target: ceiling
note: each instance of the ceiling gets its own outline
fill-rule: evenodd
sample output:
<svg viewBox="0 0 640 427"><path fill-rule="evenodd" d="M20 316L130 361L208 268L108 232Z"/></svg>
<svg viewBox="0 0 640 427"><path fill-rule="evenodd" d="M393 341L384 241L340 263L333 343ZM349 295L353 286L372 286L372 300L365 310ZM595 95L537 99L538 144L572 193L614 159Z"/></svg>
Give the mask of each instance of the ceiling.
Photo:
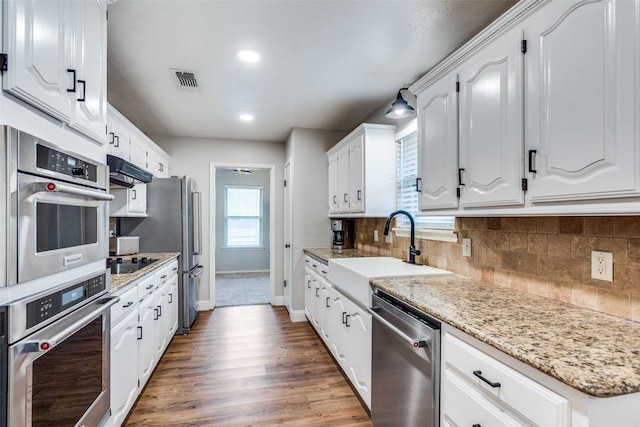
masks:
<svg viewBox="0 0 640 427"><path fill-rule="evenodd" d="M413 82L514 4L514 0L397 0L393 1L265 0L258 1L186 0L120 0L109 5L108 36L108 101L147 134L229 139L284 141L293 127L339 130L351 130L368 117L393 101L399 88ZM178 90L170 69L195 71L199 87L198 91ZM235 56L239 49L252 49L260 52L261 60L256 63L244 63ZM242 122L237 117L244 112L255 116L252 122Z"/></svg>

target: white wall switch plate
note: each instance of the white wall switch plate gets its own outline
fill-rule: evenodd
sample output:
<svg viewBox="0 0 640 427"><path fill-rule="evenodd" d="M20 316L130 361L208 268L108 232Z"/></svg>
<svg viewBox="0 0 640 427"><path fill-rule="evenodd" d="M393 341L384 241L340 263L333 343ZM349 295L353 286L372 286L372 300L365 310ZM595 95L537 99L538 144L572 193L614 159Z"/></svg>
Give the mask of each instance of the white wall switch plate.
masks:
<svg viewBox="0 0 640 427"><path fill-rule="evenodd" d="M373 239L375 242L379 241L378 231L376 228L373 232Z"/></svg>
<svg viewBox="0 0 640 427"><path fill-rule="evenodd" d="M391 233L391 230L387 236L385 236L385 242L388 243L393 243L392 231Z"/></svg>
<svg viewBox="0 0 640 427"><path fill-rule="evenodd" d="M463 238L462 241L462 253L464 257L470 257L472 256L472 252L471 239L469 238Z"/></svg>
<svg viewBox="0 0 640 427"><path fill-rule="evenodd" d="M611 252L591 251L591 277L594 279L612 282L613 280L613 253Z"/></svg>

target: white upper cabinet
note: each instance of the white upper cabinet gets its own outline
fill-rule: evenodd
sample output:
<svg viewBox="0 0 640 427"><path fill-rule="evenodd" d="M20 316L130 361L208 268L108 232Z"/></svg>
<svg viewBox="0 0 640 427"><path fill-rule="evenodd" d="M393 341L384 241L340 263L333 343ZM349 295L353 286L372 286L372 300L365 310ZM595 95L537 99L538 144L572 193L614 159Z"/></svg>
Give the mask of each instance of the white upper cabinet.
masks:
<svg viewBox="0 0 640 427"><path fill-rule="evenodd" d="M443 78L427 88L424 92L419 93L417 97L418 115L418 133L419 181L418 186L419 192L419 210L445 209L458 208L458 198L456 192L458 183L454 171L458 170L458 111L456 87L457 83L457 76L453 74Z"/></svg>
<svg viewBox="0 0 640 427"><path fill-rule="evenodd" d="M460 86L459 101L459 111L460 127L459 148L460 204L462 208L473 207L523 204L524 198L521 181L524 176L522 156L523 150L523 101L522 94L523 64L521 48L521 31L514 31L496 40L462 65L458 73Z"/></svg>
<svg viewBox="0 0 640 427"><path fill-rule="evenodd" d="M105 128L106 118L106 6L102 0L65 1L9 0L5 2L6 11L5 20L6 36L5 47L8 65L3 77L3 89L31 104L48 114L57 118L86 135L102 143L106 142Z"/></svg>
<svg viewBox="0 0 640 427"><path fill-rule="evenodd" d="M639 154L639 90L640 2L625 0L605 0L551 2L528 20L525 29L529 47L527 54L528 67L526 95L527 99L527 144L530 175L529 194L532 202L543 202L635 196L640 195Z"/></svg>
<svg viewBox="0 0 640 427"><path fill-rule="evenodd" d="M395 125L362 124L339 142L327 152L329 167L329 215L333 217L347 216L352 217L375 216L381 217L386 216L395 209L396 185Z"/></svg>

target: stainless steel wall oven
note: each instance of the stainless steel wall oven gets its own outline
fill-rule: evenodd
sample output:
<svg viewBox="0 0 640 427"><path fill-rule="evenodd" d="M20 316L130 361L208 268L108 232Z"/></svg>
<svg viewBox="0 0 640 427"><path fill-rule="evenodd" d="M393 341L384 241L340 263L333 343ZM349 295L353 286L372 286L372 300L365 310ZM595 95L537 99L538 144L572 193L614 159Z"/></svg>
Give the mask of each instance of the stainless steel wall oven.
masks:
<svg viewBox="0 0 640 427"><path fill-rule="evenodd" d="M51 143L11 127L3 127L1 132L3 153L2 167L7 180L6 196L8 213L5 213L8 225L5 233L8 244L5 262L0 270L6 270L6 276L0 283L13 285L104 259L108 251L107 229L108 213L106 202L114 198L108 192L108 167L104 164L62 149Z"/></svg>
<svg viewBox="0 0 640 427"><path fill-rule="evenodd" d="M0 324L3 328L0 344L0 361L3 365L0 376L3 380L0 395L8 397L0 406L0 426L78 426L95 427L104 422L109 413L110 401L109 373L110 359L110 308L119 298L107 296L110 275L105 271L98 273L69 282L27 298L12 303L0 309Z"/></svg>

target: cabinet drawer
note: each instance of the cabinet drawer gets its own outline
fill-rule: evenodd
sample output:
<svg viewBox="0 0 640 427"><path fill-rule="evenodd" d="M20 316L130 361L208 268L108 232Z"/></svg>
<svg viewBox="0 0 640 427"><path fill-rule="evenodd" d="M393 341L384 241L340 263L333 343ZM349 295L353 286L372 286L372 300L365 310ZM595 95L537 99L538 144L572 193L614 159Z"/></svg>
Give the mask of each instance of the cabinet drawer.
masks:
<svg viewBox="0 0 640 427"><path fill-rule="evenodd" d="M178 261L179 260L175 259L170 262L166 268L167 268L167 273L169 278L173 275L177 275L178 273L179 268Z"/></svg>
<svg viewBox="0 0 640 427"><path fill-rule="evenodd" d="M137 286L138 290L138 297L139 301L143 301L145 299L151 294L153 293L156 286L155 274L150 274L145 277L139 282Z"/></svg>
<svg viewBox="0 0 640 427"><path fill-rule="evenodd" d="M160 285L166 281L169 275L169 271L167 266L160 268L156 270L155 275L155 280L156 284Z"/></svg>
<svg viewBox="0 0 640 427"><path fill-rule="evenodd" d="M114 325L131 311L137 307L138 299L138 286L134 286L122 293L116 293L115 295L120 297L120 302L111 307L111 324Z"/></svg>
<svg viewBox="0 0 640 427"><path fill-rule="evenodd" d="M442 413L445 425L467 426L508 427L520 427L524 426L508 413L503 410L490 401L472 386L466 383L450 372L445 372L442 387Z"/></svg>
<svg viewBox="0 0 640 427"><path fill-rule="evenodd" d="M470 345L447 333L444 335L443 356L444 369L455 369L465 378L477 387L494 396L537 425L547 427L558 427L568 425L569 413L569 404L568 400L533 381ZM482 378L494 383L495 387L487 383Z"/></svg>

